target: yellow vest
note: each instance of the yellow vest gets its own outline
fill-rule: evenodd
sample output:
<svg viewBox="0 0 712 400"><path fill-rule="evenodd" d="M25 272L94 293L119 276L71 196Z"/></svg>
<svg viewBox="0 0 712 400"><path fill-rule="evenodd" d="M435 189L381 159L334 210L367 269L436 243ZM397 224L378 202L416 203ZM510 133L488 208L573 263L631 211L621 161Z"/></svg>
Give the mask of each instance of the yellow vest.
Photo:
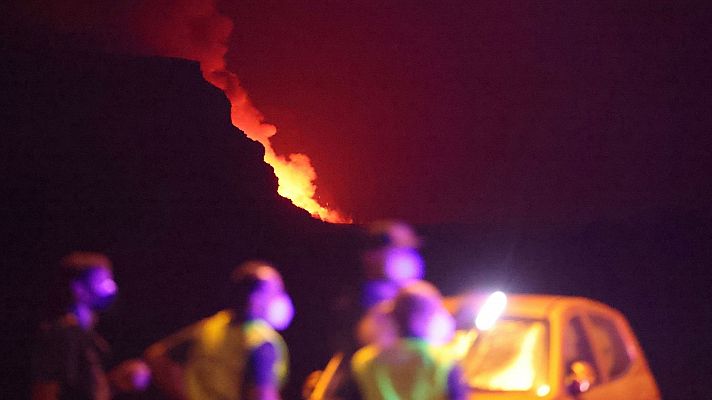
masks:
<svg viewBox="0 0 712 400"><path fill-rule="evenodd" d="M230 311L222 311L203 321L196 329L195 340L190 350L185 367L185 381L187 397L192 400L239 400L243 398L245 370L251 352L265 343L271 343L277 352L277 360L274 372L282 385L286 379L288 364L287 348L281 336L265 322L260 320L252 320L239 325L229 325L232 318Z"/></svg>
<svg viewBox="0 0 712 400"><path fill-rule="evenodd" d="M352 359L352 370L361 393L365 400L443 400L448 398L448 376L454 365L454 361L446 352L421 340L413 339L401 339L394 346L382 349L374 345L364 347L355 353Z"/></svg>

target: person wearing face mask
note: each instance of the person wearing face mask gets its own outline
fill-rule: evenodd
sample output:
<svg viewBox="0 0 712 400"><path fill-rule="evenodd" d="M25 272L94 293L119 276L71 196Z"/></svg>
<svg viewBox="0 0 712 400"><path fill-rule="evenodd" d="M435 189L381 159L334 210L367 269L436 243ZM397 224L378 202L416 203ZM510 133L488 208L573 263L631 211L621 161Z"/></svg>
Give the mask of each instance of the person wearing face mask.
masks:
<svg viewBox="0 0 712 400"><path fill-rule="evenodd" d="M113 393L143 390L150 382L150 371L143 361L136 359L127 361L119 365L107 375L102 364L109 351L108 343L94 330L99 313L109 307L116 296L118 288L113 278L111 262L104 254L89 252L73 252L63 258L60 264L59 281L55 287L60 291L54 304L57 308L55 316L42 324L32 359L32 375L31 399L36 400L58 400L62 399L101 400L110 399Z"/></svg>
<svg viewBox="0 0 712 400"><path fill-rule="evenodd" d="M353 355L351 362L352 371L359 395L350 397L366 400L387 400L410 399L432 400L441 399L465 399L466 392L461 376L460 369L451 355L440 346L442 339L452 333L454 323L444 307L440 293L433 285L423 281L417 281L401 288L393 301L391 314L398 330L398 339L392 344L385 346L375 343L362 348Z"/></svg>
<svg viewBox="0 0 712 400"><path fill-rule="evenodd" d="M265 262L249 261L237 267L231 275L232 289L229 307L154 344L146 350L145 357L153 372L156 385L168 396L175 399L204 400L218 399L225 400L274 400L280 398L279 390L285 382L288 369L288 352L285 342L277 331L287 329L295 312L290 298L286 293L281 275L275 268Z"/></svg>
<svg viewBox="0 0 712 400"><path fill-rule="evenodd" d="M309 375L302 388L302 396L306 399L337 398L351 398L355 386L351 379L348 361L355 351L362 346L371 345L386 347L394 343L398 338L397 328L390 312L394 299L401 288L423 280L425 273L425 264L418 250L421 244L421 239L409 224L396 220L380 220L369 224L364 231L361 257L363 280L358 291L351 287L335 300L330 310L330 319L333 330L328 337L328 341L335 353L327 365L334 365L333 379L325 379L322 371L315 371ZM440 342L447 340L448 333L443 330L438 338L433 339ZM444 315L446 322L449 315Z"/></svg>
<svg viewBox="0 0 712 400"><path fill-rule="evenodd" d="M361 296L361 306L365 311L385 300L392 300L400 288L413 281L423 279L425 272L424 262L418 250L421 241L411 226L401 221L389 220L375 221L366 228L366 247L362 254L362 260L364 276L366 280L363 285Z"/></svg>

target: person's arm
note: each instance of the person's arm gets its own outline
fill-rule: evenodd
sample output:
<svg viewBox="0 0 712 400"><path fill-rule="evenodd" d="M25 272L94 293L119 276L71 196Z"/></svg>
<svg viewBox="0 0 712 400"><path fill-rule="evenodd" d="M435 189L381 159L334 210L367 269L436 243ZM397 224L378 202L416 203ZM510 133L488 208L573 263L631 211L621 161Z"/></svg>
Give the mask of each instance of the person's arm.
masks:
<svg viewBox="0 0 712 400"><path fill-rule="evenodd" d="M180 400L185 399L184 370L182 363L195 335L196 325L192 325L148 347L144 353L143 358L150 368L153 381L156 386L171 399Z"/></svg>
<svg viewBox="0 0 712 400"><path fill-rule="evenodd" d="M249 400L280 400L279 388L279 379L274 372L277 361L277 351L273 345L269 343L264 343L251 353L248 361L246 379L245 383Z"/></svg>
<svg viewBox="0 0 712 400"><path fill-rule="evenodd" d="M60 398L61 384L60 385L62 375L68 367L66 363L67 356L62 350L70 347L63 344L57 331L50 326L45 326L40 329L33 345L31 361L32 367L32 380L30 398L33 400L57 400Z"/></svg>
<svg viewBox="0 0 712 400"><path fill-rule="evenodd" d="M448 399L453 400L465 400L467 397L467 387L464 381L462 374L462 370L460 366L456 365L450 372L448 376Z"/></svg>

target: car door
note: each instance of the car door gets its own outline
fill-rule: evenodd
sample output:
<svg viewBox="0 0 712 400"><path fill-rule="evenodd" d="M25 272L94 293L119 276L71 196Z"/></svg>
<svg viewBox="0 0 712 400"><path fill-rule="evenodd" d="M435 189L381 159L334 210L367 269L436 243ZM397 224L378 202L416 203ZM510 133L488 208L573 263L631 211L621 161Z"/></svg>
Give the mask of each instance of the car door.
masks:
<svg viewBox="0 0 712 400"><path fill-rule="evenodd" d="M610 399L602 389L605 383L597 363L594 349L588 336L584 319L581 313L572 310L563 318L561 337L561 347L560 351L561 357L560 363L563 373L561 374L562 382L560 382L563 392L568 394L568 399L601 400L605 400ZM571 383L569 378L571 369L575 363L584 363L591 368L590 374L594 379L589 379L582 392L575 396L571 394L568 388Z"/></svg>
<svg viewBox="0 0 712 400"><path fill-rule="evenodd" d="M653 379L631 333L626 330L626 325L621 316L605 310L592 310L586 313L586 325L589 338L594 349L599 370L605 383L600 386L599 391L609 399L639 399L643 400L658 398L657 389Z"/></svg>

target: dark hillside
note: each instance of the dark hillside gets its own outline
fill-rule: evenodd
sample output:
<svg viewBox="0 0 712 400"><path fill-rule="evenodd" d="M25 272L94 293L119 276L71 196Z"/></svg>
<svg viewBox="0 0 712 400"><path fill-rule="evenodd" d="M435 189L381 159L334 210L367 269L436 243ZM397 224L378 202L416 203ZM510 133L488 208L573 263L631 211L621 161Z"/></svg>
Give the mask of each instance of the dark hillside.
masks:
<svg viewBox="0 0 712 400"><path fill-rule="evenodd" d="M326 329L318 313L300 312L317 308L334 295L335 282L349 282L356 276L352 229L321 223L276 194L276 180L269 166L262 162L262 146L249 140L229 123L229 105L222 92L203 80L197 63L174 59L125 57L84 52L63 42L44 48L16 46L4 49L1 108L2 134L2 213L3 311L10 324L3 324L3 339L9 345L2 385L12 399L26 395L29 344L48 295L52 270L61 256L72 249L92 249L106 252L113 260L121 294L118 304L102 322L102 330L114 345L115 359L138 355L146 345L171 331L220 309L225 278L235 264L251 257L273 260L283 271L300 316L287 333L287 340L305 345L293 347L293 359L320 363L327 356L314 329ZM295 380L303 375L300 369L314 368L307 362L295 366ZM304 283L304 271L317 278Z"/></svg>

